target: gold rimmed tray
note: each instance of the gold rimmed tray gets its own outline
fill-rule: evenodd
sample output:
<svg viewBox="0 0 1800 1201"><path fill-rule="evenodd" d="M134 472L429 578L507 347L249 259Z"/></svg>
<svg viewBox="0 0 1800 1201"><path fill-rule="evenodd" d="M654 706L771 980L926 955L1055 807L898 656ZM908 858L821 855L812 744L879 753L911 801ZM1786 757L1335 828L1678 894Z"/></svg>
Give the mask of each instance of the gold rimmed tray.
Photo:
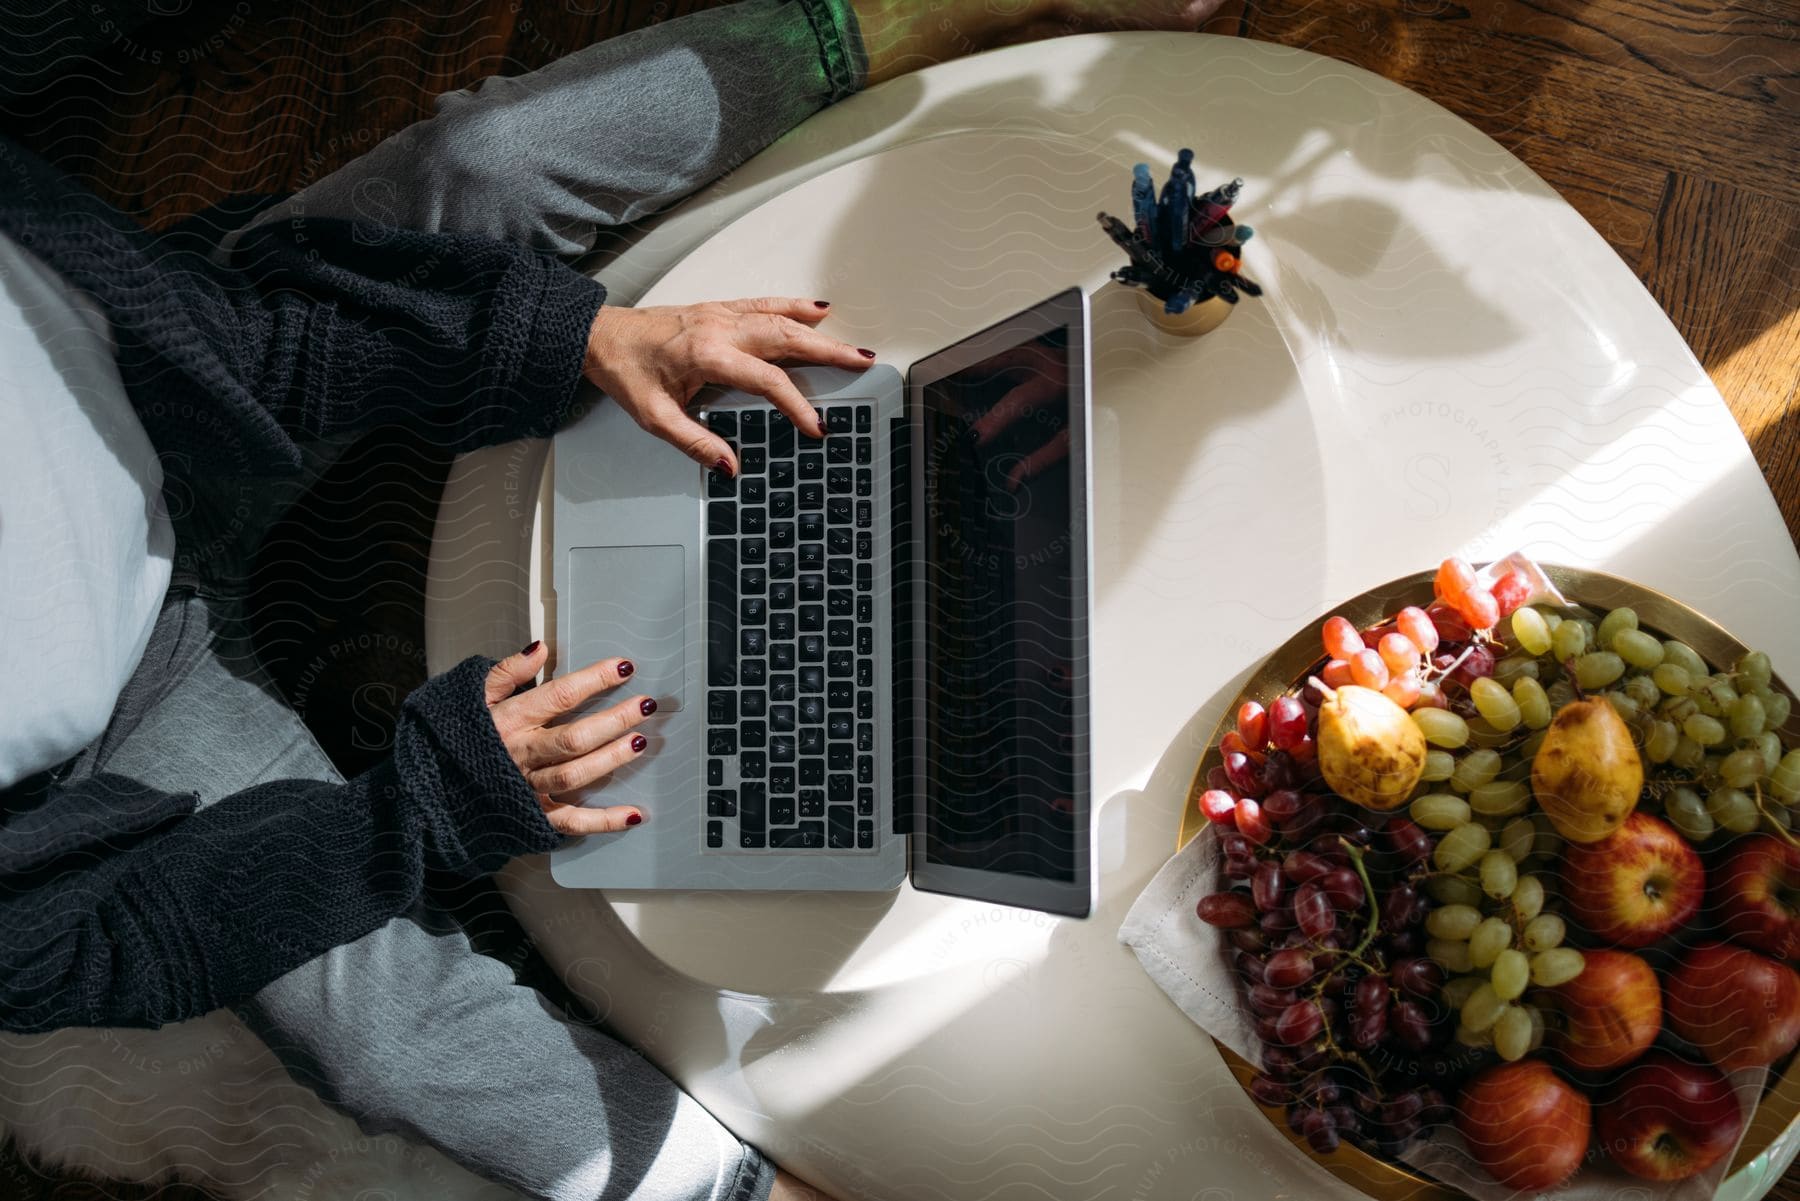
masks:
<svg viewBox="0 0 1800 1201"><path fill-rule="evenodd" d="M1644 629L1686 643L1716 670L1728 669L1750 648L1709 618L1669 596L1620 577L1579 568L1544 564L1542 569L1575 608L1595 617L1620 606L1632 607ZM1297 688L1325 663L1320 644L1321 613L1270 654L1226 708L1191 781L1177 841L1177 850L1201 832L1207 822L1196 805L1209 770L1222 762L1219 741L1234 725L1238 706L1249 699L1266 705L1271 698ZM1340 1179L1381 1201L1460 1201L1464 1193L1345 1143L1329 1156L1318 1156L1288 1127L1281 1109L1259 1107L1284 1136ZM1800 1115L1800 1054L1776 1071L1751 1120L1731 1169L1735 1173L1765 1151ZM1331 609L1360 629L1375 625L1404 606L1432 604L1434 572L1424 571L1385 583ZM1241 1087L1248 1087L1254 1068L1215 1039L1216 1046ZM1800 707L1798 703L1781 731L1785 746L1800 745ZM1778 674L1771 687L1795 695Z"/></svg>

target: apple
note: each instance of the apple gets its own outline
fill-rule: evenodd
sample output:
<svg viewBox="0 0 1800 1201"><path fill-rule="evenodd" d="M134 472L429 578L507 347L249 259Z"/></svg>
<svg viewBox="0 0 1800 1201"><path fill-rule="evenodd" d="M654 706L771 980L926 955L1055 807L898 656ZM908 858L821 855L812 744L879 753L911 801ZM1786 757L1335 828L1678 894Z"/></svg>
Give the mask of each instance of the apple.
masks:
<svg viewBox="0 0 1800 1201"><path fill-rule="evenodd" d="M1488 1068L1465 1085L1457 1101L1455 1123L1476 1162L1504 1187L1521 1191L1550 1189L1578 1169L1586 1153L1592 1117L1589 1099L1561 1078L1542 1059L1529 1058Z"/></svg>
<svg viewBox="0 0 1800 1201"><path fill-rule="evenodd" d="M1700 857L1684 837L1667 822L1644 812L1634 812L1612 833L1596 842L1567 844L1562 871L1563 894L1569 913L1603 942L1630 948L1647 946L1689 923L1699 910L1706 886Z"/></svg>
<svg viewBox="0 0 1800 1201"><path fill-rule="evenodd" d="M1789 967L1744 948L1726 944L1713 944L1693 949L1665 979L1670 1029L1708 1056L1723 1071L1770 1064L1790 1052L1800 1040L1800 977Z"/></svg>
<svg viewBox="0 0 1800 1201"><path fill-rule="evenodd" d="M1570 1065L1587 1071L1616 1068L1639 1057L1652 1043L1661 1029L1663 1002L1656 974L1647 962L1633 953L1608 949L1584 950L1585 967L1579 975L1552 990L1564 1021L1553 1045Z"/></svg>
<svg viewBox="0 0 1800 1201"><path fill-rule="evenodd" d="M1784 961L1800 957L1800 847L1763 833L1745 839L1716 867L1711 882L1711 902L1722 932L1731 939Z"/></svg>
<svg viewBox="0 0 1800 1201"><path fill-rule="evenodd" d="M1654 1051L1628 1069L1595 1110L1594 1121L1601 1148L1628 1172L1645 1180L1678 1181L1705 1171L1735 1147L1745 1121L1730 1082L1714 1067L1687 1062L1662 1051Z"/></svg>

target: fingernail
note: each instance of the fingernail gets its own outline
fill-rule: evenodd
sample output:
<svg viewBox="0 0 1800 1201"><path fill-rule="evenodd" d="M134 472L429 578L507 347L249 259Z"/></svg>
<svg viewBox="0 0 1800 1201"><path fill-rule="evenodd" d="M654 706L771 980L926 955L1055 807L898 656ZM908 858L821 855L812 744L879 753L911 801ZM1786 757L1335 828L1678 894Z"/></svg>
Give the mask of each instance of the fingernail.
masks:
<svg viewBox="0 0 1800 1201"><path fill-rule="evenodd" d="M813 302L815 306L821 309L825 309L830 307L830 302L826 300L816 300Z"/></svg>
<svg viewBox="0 0 1800 1201"><path fill-rule="evenodd" d="M713 464L713 470L728 477L731 475L730 461L725 457L721 457Z"/></svg>
<svg viewBox="0 0 1800 1201"><path fill-rule="evenodd" d="M522 655L529 656L535 653L541 645L541 640L534 640L520 651Z"/></svg>
<svg viewBox="0 0 1800 1201"><path fill-rule="evenodd" d="M630 660L621 660L617 668L617 672L621 679L628 677L635 671L635 666Z"/></svg>
<svg viewBox="0 0 1800 1201"><path fill-rule="evenodd" d="M825 436L826 430L824 420L821 413L814 409L813 414L815 421L815 436L821 437Z"/></svg>
<svg viewBox="0 0 1800 1201"><path fill-rule="evenodd" d="M635 812L627 816L625 824L628 826L636 826L642 822L642 815Z"/></svg>
<svg viewBox="0 0 1800 1201"><path fill-rule="evenodd" d="M630 744L633 752L642 752L647 745L647 740L643 735L639 734L633 736Z"/></svg>
<svg viewBox="0 0 1800 1201"><path fill-rule="evenodd" d="M647 717L654 714L658 707L655 698L647 698L640 702L640 711L643 716Z"/></svg>
<svg viewBox="0 0 1800 1201"><path fill-rule="evenodd" d="M862 356L868 359L873 359L877 356L874 350L866 348L858 348L858 353Z"/></svg>

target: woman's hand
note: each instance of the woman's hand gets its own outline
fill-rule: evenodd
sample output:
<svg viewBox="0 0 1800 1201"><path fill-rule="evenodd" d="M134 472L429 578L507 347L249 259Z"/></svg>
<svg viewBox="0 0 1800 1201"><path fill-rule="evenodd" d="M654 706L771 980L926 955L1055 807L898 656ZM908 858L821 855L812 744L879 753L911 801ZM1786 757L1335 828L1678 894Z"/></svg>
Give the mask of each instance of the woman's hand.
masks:
<svg viewBox="0 0 1800 1201"><path fill-rule="evenodd" d="M819 438L825 433L817 412L774 361L787 359L861 369L873 363L875 352L850 346L811 328L828 313L828 301L765 297L681 306L601 307L590 333L583 374L628 412L640 426L705 466L737 474L737 462L731 446L687 413L686 405L705 384L723 385L765 396L801 430Z"/></svg>
<svg viewBox="0 0 1800 1201"><path fill-rule="evenodd" d="M642 811L631 805L590 808L560 798L599 779L647 751L647 738L630 732L657 711L655 699L638 695L568 724L551 724L599 693L618 686L632 674L633 664L622 658L605 659L515 696L513 692L536 677L548 655L540 642L535 641L523 651L498 662L486 678L486 700L499 735L525 779L536 792L549 824L561 834L572 835L619 831L642 821Z"/></svg>

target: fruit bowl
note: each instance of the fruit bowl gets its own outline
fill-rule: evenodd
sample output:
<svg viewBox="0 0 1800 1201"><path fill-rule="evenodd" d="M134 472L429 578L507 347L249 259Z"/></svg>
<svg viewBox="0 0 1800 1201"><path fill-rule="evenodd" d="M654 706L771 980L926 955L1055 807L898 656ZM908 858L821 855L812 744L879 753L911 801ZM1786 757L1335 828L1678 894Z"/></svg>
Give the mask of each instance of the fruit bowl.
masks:
<svg viewBox="0 0 1800 1201"><path fill-rule="evenodd" d="M1636 611L1641 628L1687 644L1717 671L1727 669L1750 649L1707 617L1663 594L1613 575L1577 568L1543 564L1542 571L1575 609L1592 618L1623 605ZM1242 692L1231 701L1196 770L1183 813L1177 849L1199 834L1208 823L1197 802L1208 787L1208 776L1223 765L1222 739L1236 726L1235 715L1243 702L1268 703L1271 698L1300 689L1326 663L1320 647L1320 623L1314 620L1275 650L1253 673ZM1284 1121L1282 1108L1261 1106L1272 1123L1301 1150L1345 1182L1382 1201L1393 1199L1459 1198L1465 1194L1407 1167L1363 1150L1345 1141L1328 1154L1321 1155ZM1749 1122L1730 1169L1734 1174L1766 1151L1800 1116L1800 1054L1771 1066L1767 1087ZM1359 630L1378 624L1406 605L1428 606L1433 598L1433 572L1419 572L1372 589L1334 609ZM1214 1040L1232 1073L1248 1093L1255 1071L1253 1066ZM1778 730L1785 745L1800 745L1800 709L1795 710ZM1793 690L1776 675L1771 685L1793 696Z"/></svg>

